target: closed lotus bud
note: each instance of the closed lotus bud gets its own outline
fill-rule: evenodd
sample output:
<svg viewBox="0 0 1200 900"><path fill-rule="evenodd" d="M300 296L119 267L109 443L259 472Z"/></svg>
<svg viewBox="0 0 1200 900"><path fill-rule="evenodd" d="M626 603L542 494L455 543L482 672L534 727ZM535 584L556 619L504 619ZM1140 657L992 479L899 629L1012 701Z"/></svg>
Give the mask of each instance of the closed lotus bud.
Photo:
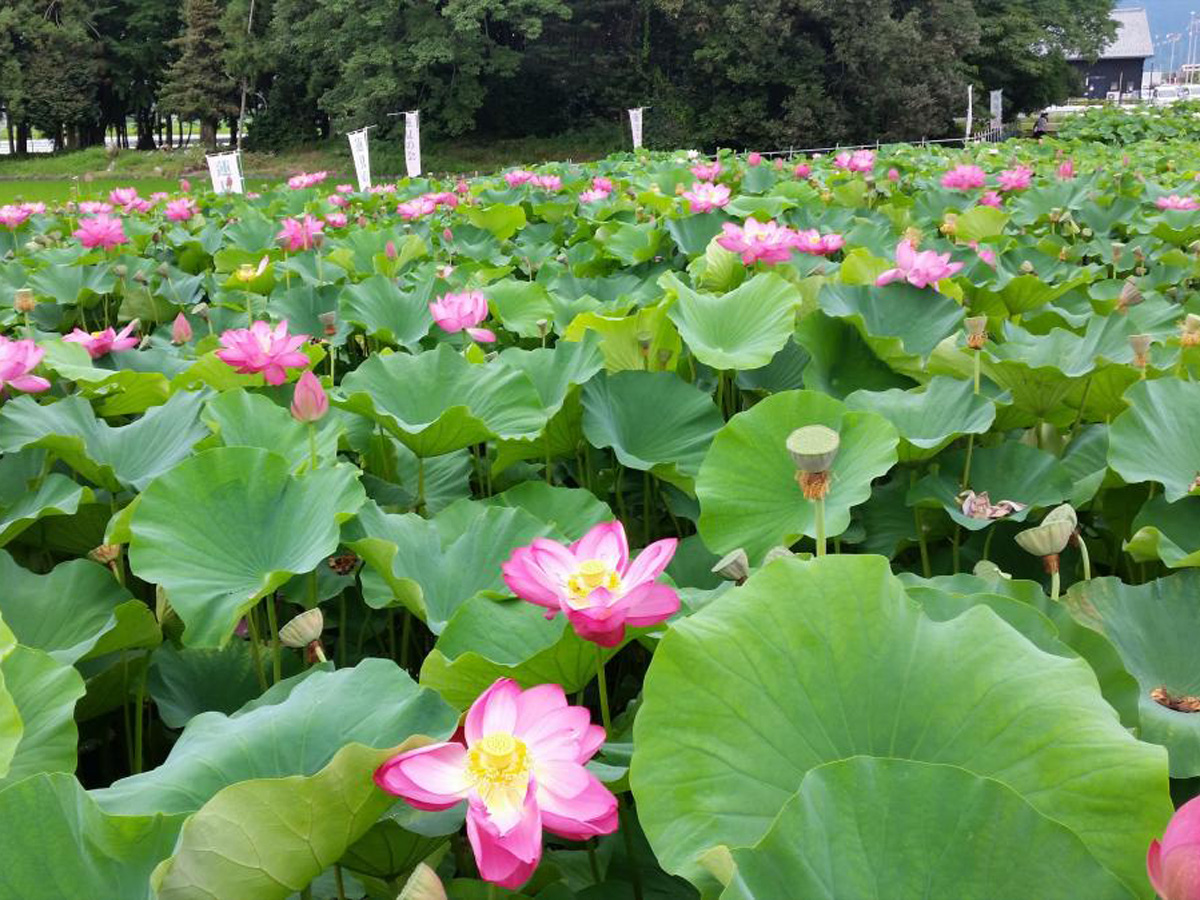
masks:
<svg viewBox="0 0 1200 900"><path fill-rule="evenodd" d="M1147 868L1150 881L1157 895L1164 900L1196 900L1200 895L1200 798L1193 798L1179 808L1168 824L1161 841L1155 840L1151 842L1147 856ZM1194 712L1195 698L1185 698L1194 702L1189 704L1166 704L1180 711ZM1161 704L1170 696L1160 687L1151 692L1155 700Z"/></svg>
<svg viewBox="0 0 1200 900"><path fill-rule="evenodd" d="M1124 282L1118 299L1116 308L1119 313L1124 314L1130 307L1135 306L1143 302L1143 296L1135 281L1131 277Z"/></svg>
<svg viewBox="0 0 1200 900"><path fill-rule="evenodd" d="M27 288L23 288L16 291L14 297L14 307L16 311L23 314L31 312L35 309L37 302L32 290Z"/></svg>
<svg viewBox="0 0 1200 900"><path fill-rule="evenodd" d="M329 408L328 397L320 382L311 371L305 371L296 383L291 408L291 413L296 420L303 423L310 423L318 421L325 416Z"/></svg>
<svg viewBox="0 0 1200 900"><path fill-rule="evenodd" d="M967 337L967 345L972 349L980 350L986 343L987 339L987 316L967 317L964 321Z"/></svg>
<svg viewBox="0 0 1200 900"><path fill-rule="evenodd" d="M120 544L102 544L90 550L88 554L89 558L96 562L106 566L120 559L122 548Z"/></svg>
<svg viewBox="0 0 1200 900"><path fill-rule="evenodd" d="M448 900L448 896L442 883L433 869L423 862L417 865L396 900Z"/></svg>
<svg viewBox="0 0 1200 900"><path fill-rule="evenodd" d="M1188 314L1185 318L1181 326L1181 344L1184 346L1195 346L1200 345L1200 315L1192 314Z"/></svg>
<svg viewBox="0 0 1200 900"><path fill-rule="evenodd" d="M122 264L118 264L113 267L113 273L119 278L125 278L128 273L128 269L126 265Z"/></svg>
<svg viewBox="0 0 1200 900"><path fill-rule="evenodd" d="M796 555L787 547L782 545L773 547L764 555L763 564L765 566L778 559L794 557Z"/></svg>
<svg viewBox="0 0 1200 900"><path fill-rule="evenodd" d="M1130 335L1129 342L1134 354L1133 365L1140 369L1146 369L1148 362L1147 355L1152 343L1152 336L1147 334Z"/></svg>
<svg viewBox="0 0 1200 900"><path fill-rule="evenodd" d="M315 607L298 615L279 629L279 641L285 646L298 649L307 647L311 643L319 639L324 628L323 613L319 607Z"/></svg>
<svg viewBox="0 0 1200 900"><path fill-rule="evenodd" d="M712 568L712 572L720 575L724 578L740 585L749 577L749 561L746 551L742 548L738 548L718 561Z"/></svg>
<svg viewBox="0 0 1200 900"><path fill-rule="evenodd" d="M185 315L182 312L177 315L172 324L171 335L171 342L176 345L180 345L188 343L193 338L193 330Z"/></svg>

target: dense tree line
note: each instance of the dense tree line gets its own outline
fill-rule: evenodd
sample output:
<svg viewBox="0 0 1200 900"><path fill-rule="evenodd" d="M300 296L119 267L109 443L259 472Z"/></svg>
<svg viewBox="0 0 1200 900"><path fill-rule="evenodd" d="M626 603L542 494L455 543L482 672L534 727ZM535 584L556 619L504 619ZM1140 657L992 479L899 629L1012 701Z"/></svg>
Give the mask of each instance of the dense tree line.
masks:
<svg viewBox="0 0 1200 900"><path fill-rule="evenodd" d="M241 115L250 144L273 149L370 123L396 129L393 112L420 107L425 128L441 134L540 135L621 118L627 106L648 105L647 133L650 144L759 147L939 136L961 115L966 84L1005 89L1011 108L1026 111L1066 95L1073 85L1067 54L1096 55L1113 34L1108 0L672 0L183 0L0 0L0 106L7 114L10 141L20 149L34 128L67 149L95 144L114 131L129 145L144 149L178 140L180 122L200 122L200 139L211 145L223 120L235 131Z"/></svg>

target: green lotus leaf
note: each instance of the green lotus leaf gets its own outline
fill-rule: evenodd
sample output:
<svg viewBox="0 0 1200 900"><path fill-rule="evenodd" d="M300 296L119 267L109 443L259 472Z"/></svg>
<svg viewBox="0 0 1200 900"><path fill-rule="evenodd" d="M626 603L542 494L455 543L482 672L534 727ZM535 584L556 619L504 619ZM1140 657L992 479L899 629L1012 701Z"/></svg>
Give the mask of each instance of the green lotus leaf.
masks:
<svg viewBox="0 0 1200 900"><path fill-rule="evenodd" d="M1124 544L1123 549L1139 562L1160 560L1169 568L1200 567L1200 499L1190 496L1169 504L1163 496L1159 495L1147 500L1133 522L1134 535Z"/></svg>
<svg viewBox="0 0 1200 900"><path fill-rule="evenodd" d="M51 265L34 272L29 279L29 286L38 294L51 297L59 304L71 306L78 304L91 307L94 298L112 292L117 282L110 265L106 263L97 265Z"/></svg>
<svg viewBox="0 0 1200 900"><path fill-rule="evenodd" d="M722 426L723 420L710 395L669 372L655 373L628 371L594 378L583 389L583 431L592 447L612 448L620 464L633 469L651 472L689 492L714 435Z"/></svg>
<svg viewBox="0 0 1200 900"><path fill-rule="evenodd" d="M9 454L0 459L0 547L5 546L37 521L46 517L74 515L81 504L92 500L91 490L76 483L64 475L52 473L39 480L19 470L21 456Z"/></svg>
<svg viewBox="0 0 1200 900"><path fill-rule="evenodd" d="M803 371L804 385L811 390L816 390L841 399L857 390L881 391L896 388L904 389L915 385L914 381L895 372L879 358L854 326L844 320L827 316L818 309L803 318L797 327L795 341L809 356Z"/></svg>
<svg viewBox="0 0 1200 900"><path fill-rule="evenodd" d="M76 754L78 735L74 714L76 702L86 693L83 679L72 665L59 662L43 651L15 644L6 651L0 645L0 693L5 693L15 706L15 718L21 732L10 760L0 760L0 787L13 784L29 776L44 772L74 772L77 763Z"/></svg>
<svg viewBox="0 0 1200 900"><path fill-rule="evenodd" d="M527 481L481 502L487 505L519 508L552 527L554 534L570 541L577 540L593 526L612 519L613 515L609 507L592 493L584 489L553 486L540 481Z"/></svg>
<svg viewBox="0 0 1200 900"><path fill-rule="evenodd" d="M1128 483L1155 481L1162 484L1166 499L1173 503L1191 492L1200 473L1200 430L1193 426L1200 417L1200 396L1191 382L1168 378L1136 382L1124 395L1130 407L1112 421L1109 431L1109 465Z"/></svg>
<svg viewBox="0 0 1200 900"><path fill-rule="evenodd" d="M488 206L465 206L462 211L463 216L475 226L489 232L501 241L508 239L525 226L527 220L524 209L520 205L496 204Z"/></svg>
<svg viewBox="0 0 1200 900"><path fill-rule="evenodd" d="M689 256L695 256L704 253L714 238L721 234L723 222L729 221L729 217L721 212L711 212L668 217L664 220L668 232L681 252Z"/></svg>
<svg viewBox="0 0 1200 900"><path fill-rule="evenodd" d="M600 348L608 371L636 370L671 371L682 349L682 341L675 326L668 316L665 304L639 309L627 316L612 316L589 312L580 314L573 319L563 335L566 340L581 341L588 331L596 331L601 337Z"/></svg>
<svg viewBox="0 0 1200 900"><path fill-rule="evenodd" d="M995 406L990 400L975 394L971 381L939 376L932 379L922 391L906 391L895 389L880 392L858 391L846 397L845 404L852 409L875 412L893 423L902 437L899 453L901 462L930 458L956 438L968 434L985 434L995 419Z"/></svg>
<svg viewBox="0 0 1200 900"><path fill-rule="evenodd" d="M187 367L181 360L175 365L162 365L160 370L151 367L146 370L140 370L133 367L149 355L149 351L125 352L111 355L101 362L112 364L119 360L121 367L114 369L96 365L81 345L60 341L43 345L46 352L42 364L61 379L75 382L77 395L98 400L100 412L104 415L123 415L140 413L165 402L171 394L169 373L173 378L180 366ZM160 356L158 361L166 363L165 359Z"/></svg>
<svg viewBox="0 0 1200 900"><path fill-rule="evenodd" d="M142 601L133 598L105 567L86 560L73 560L59 564L49 574L39 575L20 566L6 553L0 550L0 580L5 586L0 598L0 615L22 645L44 651L56 661L68 665L82 659L124 649L156 646L162 637L152 612Z"/></svg>
<svg viewBox="0 0 1200 900"><path fill-rule="evenodd" d="M1003 342L989 342L984 352L985 359L1016 362L1032 368L1053 368L1070 377L1080 377L1096 370L1101 361L1126 364L1132 361L1133 355L1128 338L1137 331L1127 316L1094 316L1089 318L1084 335L1062 328L1052 328L1048 334L1034 334L1012 323L1005 323Z"/></svg>
<svg viewBox="0 0 1200 900"><path fill-rule="evenodd" d="M1090 425L1080 430L1062 453L1062 462L1076 487L1068 501L1077 509L1089 502L1096 496L1108 473L1108 460L1109 430L1107 425Z"/></svg>
<svg viewBox="0 0 1200 900"><path fill-rule="evenodd" d="M537 437L546 424L547 416L532 380L522 371L498 362L478 365L469 362L445 343L417 356L402 354L373 356L345 376L332 399L337 405L377 422L420 457L439 456L470 445L497 438L512 439Z"/></svg>
<svg viewBox="0 0 1200 900"><path fill-rule="evenodd" d="M202 417L208 426L219 435L221 443L228 447L253 447L271 451L286 458L295 473L312 467L309 427L295 420L289 410L271 401L268 397L238 388L216 396L207 403ZM326 417L317 427L317 454L319 467L336 462L338 439L340 429L334 417Z"/></svg>
<svg viewBox="0 0 1200 900"><path fill-rule="evenodd" d="M969 210L956 216L954 237L959 242L969 244L973 242L987 241L1002 235L1010 216L1002 210L990 206L976 205Z"/></svg>
<svg viewBox="0 0 1200 900"><path fill-rule="evenodd" d="M1088 271L1081 271L1068 280L1058 284L1048 284L1035 274L1020 274L1008 280L1001 289L992 294L998 298L1010 315L1022 315L1056 301L1067 293L1092 281L1095 276Z"/></svg>
<svg viewBox="0 0 1200 900"><path fill-rule="evenodd" d="M342 867L363 876L402 884L415 867L439 849L448 847L449 836L462 827L464 812L462 808L439 812L426 812L413 809L406 803L399 801L358 840L348 849L341 861Z"/></svg>
<svg viewBox="0 0 1200 900"><path fill-rule="evenodd" d="M1161 688L1172 698L1200 696L1200 674L1195 665L1195 649L1200 638L1200 573L1188 570L1141 585L1126 585L1116 578L1098 578L1072 585L1063 601L1078 621L1104 635L1115 645L1130 673L1139 683L1140 737L1168 748L1172 778L1190 778L1200 774L1200 714L1175 710L1156 701L1151 693Z"/></svg>
<svg viewBox="0 0 1200 900"><path fill-rule="evenodd" d="M732 851L738 870L721 900L770 900L790 896L815 900L924 898L928 900L988 900L999 897L1037 897L1041 900L1072 900L1084 896L1098 900L1126 900L1138 896L1098 862L1077 834L1045 815L1001 781L979 775L958 766L899 759L860 757L819 765L805 776L798 792L784 806L768 832L754 847Z"/></svg>
<svg viewBox="0 0 1200 900"><path fill-rule="evenodd" d="M572 387L585 384L603 368L603 357L599 349L600 339L595 332L587 332L580 341L561 340L554 347L528 350L513 347L502 351L499 357L504 364L525 373L533 383L548 414L558 413Z"/></svg>
<svg viewBox="0 0 1200 900"><path fill-rule="evenodd" d="M1087 663L1041 652L984 606L975 606L948 622L934 622L919 611L881 557L831 556L810 561L778 560L699 612L675 622L660 644L650 665L635 726L631 783L646 834L665 869L705 883L700 857L715 847L743 848L759 842L810 772L823 764L867 756L958 766L975 776L1000 782L1042 815L1075 833L1095 858L1137 897L1151 897L1144 870L1145 848L1171 814L1163 750L1133 739L1101 695ZM845 840L844 832L830 832L832 841Z"/></svg>
<svg viewBox="0 0 1200 900"><path fill-rule="evenodd" d="M227 447L210 449L184 461L154 481L141 493L130 521L129 563L137 577L165 588L172 605L185 624L184 643L197 647L219 647L229 638L241 616L261 598L271 593L294 575L311 571L338 548L341 522L351 517L366 498L355 468L344 464L292 477L286 458L259 448Z"/></svg>
<svg viewBox="0 0 1200 900"><path fill-rule="evenodd" d="M415 353L419 348L419 342L429 331L434 323L428 305L433 298L434 278L428 278L408 290L400 289L393 280L377 273L359 283L347 285L339 301L339 316L346 321L362 327L367 335L389 344L400 345Z"/></svg>
<svg viewBox="0 0 1200 900"><path fill-rule="evenodd" d="M0 829L6 836L0 843L0 895L28 900L57 900L80 897L121 898L125 900L153 900L149 879L155 865L170 853L185 816L137 815L111 815L102 810L70 773L37 774L0 791ZM53 864L48 864L48 853L53 853Z"/></svg>
<svg viewBox="0 0 1200 900"><path fill-rule="evenodd" d="M778 544L790 545L803 535L816 536L813 504L805 499L796 480L796 469L784 445L790 432L805 425L821 424L840 432L840 449L833 465L830 489L825 501L827 535L834 538L850 526L850 509L870 498L872 480L886 473L896 463L899 438L893 424L873 413L852 411L833 398L810 391L791 391L773 395L732 418L716 435L700 470L695 489L701 509L699 532L713 553L723 554L742 546L754 560Z"/></svg>
<svg viewBox="0 0 1200 900"><path fill-rule="evenodd" d="M544 330L539 328L538 322L542 320L547 331L553 323L554 310L550 295L541 283L506 279L488 285L485 291L490 305L506 329L526 338L540 338Z"/></svg>
<svg viewBox="0 0 1200 900"><path fill-rule="evenodd" d="M718 370L752 369L767 365L791 338L800 297L796 287L774 273L760 273L731 291L720 295L700 293L685 285L672 271L659 278L660 285L676 298L668 312L691 352L702 363Z"/></svg>
<svg viewBox="0 0 1200 900"><path fill-rule="evenodd" d="M422 743L410 740L392 749L372 749L353 742L339 750L324 768L315 774L243 781L223 788L184 823L172 855L156 868L151 881L159 900L210 900L214 897L252 897L258 900L285 900L307 886L370 829L395 799L374 785L373 771L391 756Z"/></svg>
<svg viewBox="0 0 1200 900"><path fill-rule="evenodd" d="M447 738L457 724L457 714L431 691L419 687L391 660L368 658L352 668L338 670L318 669L281 682L231 715L214 712L201 713L190 721L163 764L149 772L125 778L91 794L106 812L127 815L197 811L227 786L252 780L314 775L327 766L341 748L352 742L374 748L390 748L417 734L440 740Z"/></svg>
<svg viewBox="0 0 1200 900"><path fill-rule="evenodd" d="M597 245L602 248L603 252L619 260L629 267L652 260L666 234L653 222L644 223L625 223L607 224L598 229L595 238Z"/></svg>
<svg viewBox="0 0 1200 900"><path fill-rule="evenodd" d="M164 723L170 728L183 728L194 716L211 711L233 713L262 693L262 682L254 670L254 660L248 641L230 641L224 648L214 650L206 649L178 648L167 641L153 651L147 677L147 691ZM269 654L260 654L260 673L269 680L270 662Z"/></svg>
<svg viewBox="0 0 1200 900"><path fill-rule="evenodd" d="M0 451L11 452L29 447L43 448L53 453L94 484L116 491L124 485L142 489L151 481L189 455L193 446L208 434L198 417L205 394L181 392L129 425L114 427L96 416L90 404L80 397L70 397L46 406L39 405L31 396L22 396L6 403L0 413Z"/></svg>
<svg viewBox="0 0 1200 900"><path fill-rule="evenodd" d="M500 564L517 548L552 532L551 526L519 508L492 507L463 500L440 513L433 521L411 514L385 514L371 502L363 506L343 537L345 544L364 559L368 566L361 574L364 601L375 609L400 604L422 620L436 634L440 634L461 603L482 592L505 596Z"/></svg>

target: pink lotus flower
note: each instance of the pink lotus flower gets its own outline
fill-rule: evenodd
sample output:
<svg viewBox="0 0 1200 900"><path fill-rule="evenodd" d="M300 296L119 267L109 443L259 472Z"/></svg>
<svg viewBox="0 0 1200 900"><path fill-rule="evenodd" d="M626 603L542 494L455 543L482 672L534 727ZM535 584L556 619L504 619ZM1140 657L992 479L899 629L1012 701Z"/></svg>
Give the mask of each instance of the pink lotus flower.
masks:
<svg viewBox="0 0 1200 900"><path fill-rule="evenodd" d="M386 258L390 260L395 260L397 257L397 249L394 241L389 240L385 243L385 247L384 249Z"/></svg>
<svg viewBox="0 0 1200 900"><path fill-rule="evenodd" d="M474 327L485 320L488 315L488 304L485 295L479 291L470 291L461 293L447 293L428 305L436 324L446 332L453 333L464 331L474 340L481 343L495 342L497 336L491 330Z"/></svg>
<svg viewBox="0 0 1200 900"><path fill-rule="evenodd" d="M1072 159L1068 158L1059 165L1057 172L1059 179L1064 180L1069 180L1075 177L1076 172L1074 163Z"/></svg>
<svg viewBox="0 0 1200 900"><path fill-rule="evenodd" d="M328 411L329 405L328 397L319 380L311 371L305 371L298 380L295 386L290 410L294 418L301 423L311 423L322 419Z"/></svg>
<svg viewBox="0 0 1200 900"><path fill-rule="evenodd" d="M595 176L592 180L592 189L607 193L611 193L614 188L614 184L610 178L603 176Z"/></svg>
<svg viewBox="0 0 1200 900"><path fill-rule="evenodd" d="M896 182L900 180L900 175L899 170L893 167L888 170L887 175L888 180L892 182Z"/></svg>
<svg viewBox="0 0 1200 900"><path fill-rule="evenodd" d="M550 191L557 191L561 189L561 178L556 175L535 175L528 180L533 186Z"/></svg>
<svg viewBox="0 0 1200 900"><path fill-rule="evenodd" d="M167 192L158 191L152 193L149 198L150 201L153 205L166 200L170 197Z"/></svg>
<svg viewBox="0 0 1200 900"><path fill-rule="evenodd" d="M43 348L39 347L30 339L12 340L0 334L0 393L9 387L27 393L37 393L49 389L51 383L44 378L29 374L41 361L45 352Z"/></svg>
<svg viewBox="0 0 1200 900"><path fill-rule="evenodd" d="M451 275L453 274L455 267L449 264L439 264L435 271L438 278L444 280L448 280Z"/></svg>
<svg viewBox="0 0 1200 900"><path fill-rule="evenodd" d="M78 205L79 212L84 215L106 214L111 212L113 208L110 204L99 201L81 201Z"/></svg>
<svg viewBox="0 0 1200 900"><path fill-rule="evenodd" d="M705 181L694 182L690 190L683 193L682 197L689 202L690 213L704 213L727 205L730 199L730 190L728 186Z"/></svg>
<svg viewBox="0 0 1200 900"><path fill-rule="evenodd" d="M193 331L189 322L184 314L181 311L173 321L171 332L171 344L180 345L188 343L193 338Z"/></svg>
<svg viewBox="0 0 1200 900"><path fill-rule="evenodd" d="M782 157L776 157L773 164L776 171L782 171L784 167L784 161Z"/></svg>
<svg viewBox="0 0 1200 900"><path fill-rule="evenodd" d="M527 183L534 178L534 173L523 169L518 169L507 173L503 176L505 181L509 187L517 187Z"/></svg>
<svg viewBox="0 0 1200 900"><path fill-rule="evenodd" d="M330 212L325 218L325 223L332 227L338 228L345 227L348 220L346 214L341 212Z"/></svg>
<svg viewBox="0 0 1200 900"><path fill-rule="evenodd" d="M288 187L292 189L302 189L314 186L322 182L331 174L325 170L311 173L300 173L290 178L287 183Z"/></svg>
<svg viewBox="0 0 1200 900"><path fill-rule="evenodd" d="M979 189L986 185L986 173L977 165L959 165L945 173L941 180L941 185L948 189L965 191Z"/></svg>
<svg viewBox="0 0 1200 900"><path fill-rule="evenodd" d="M1161 841L1152 840L1147 855L1147 867L1149 879L1156 893L1164 900L1200 900L1200 798L1193 798L1177 810L1168 825Z"/></svg>
<svg viewBox="0 0 1200 900"><path fill-rule="evenodd" d="M710 164L697 164L690 169L692 174L701 181L713 181L723 169L719 160Z"/></svg>
<svg viewBox="0 0 1200 900"><path fill-rule="evenodd" d="M426 196L421 196L409 201L400 203L396 210L407 222L432 213L436 210L437 204Z"/></svg>
<svg viewBox="0 0 1200 900"><path fill-rule="evenodd" d="M852 153L845 151L835 156L834 167L852 172L866 173L873 170L875 163L875 152L870 150L859 150Z"/></svg>
<svg viewBox="0 0 1200 900"><path fill-rule="evenodd" d="M751 167L758 167L762 161L762 157L760 153L756 151L750 152L747 157L747 164Z"/></svg>
<svg viewBox="0 0 1200 900"><path fill-rule="evenodd" d="M30 215L43 214L46 212L46 205L42 202L26 202L19 205L21 209Z"/></svg>
<svg viewBox="0 0 1200 900"><path fill-rule="evenodd" d="M165 214L167 219L173 221L188 221L196 214L197 208L194 199L185 197L169 201L165 207Z"/></svg>
<svg viewBox="0 0 1200 900"><path fill-rule="evenodd" d="M994 190L986 190L977 201L978 205L989 206L995 208L1001 208L1003 205L1003 200L1000 194Z"/></svg>
<svg viewBox="0 0 1200 900"><path fill-rule="evenodd" d="M676 552L677 540L671 537L648 545L635 560L631 561L623 525L616 521L597 525L569 547L545 538L535 539L532 544L516 549L502 568L504 581L517 597L548 609L546 617L551 619L562 610L579 636L604 647L616 647L624 640L626 626L640 628L658 624L673 615L680 607L679 597L671 587L656 582Z"/></svg>
<svg viewBox="0 0 1200 900"><path fill-rule="evenodd" d="M306 341L305 335L288 335L288 324L285 319L273 328L266 321L255 321L249 329L229 329L219 337L223 348L216 352L216 356L242 374L262 373L267 384L278 385L286 381L286 369L306 367L309 363L308 357L298 350Z"/></svg>
<svg viewBox="0 0 1200 900"><path fill-rule="evenodd" d="M123 207L123 211L127 214L135 212L140 213L145 213L150 211L154 207L154 202L148 199L140 198L136 198L132 201Z"/></svg>
<svg viewBox="0 0 1200 900"><path fill-rule="evenodd" d="M339 194L350 193L354 192L354 186L350 184L339 184L334 188Z"/></svg>
<svg viewBox="0 0 1200 900"><path fill-rule="evenodd" d="M102 214L94 217L81 220L79 228L73 234L85 248L90 249L100 247L106 251L128 242L121 219Z"/></svg>
<svg viewBox="0 0 1200 900"><path fill-rule="evenodd" d="M8 204L0 207L0 224L12 230L16 229L28 219L31 213L22 207L17 205Z"/></svg>
<svg viewBox="0 0 1200 900"><path fill-rule="evenodd" d="M790 258L796 235L787 227L778 225L773 221L762 223L754 219L747 219L742 227L728 222L722 225L723 234L716 240L720 246L735 253L740 253L744 264L749 265L758 260L771 264L785 262Z"/></svg>
<svg viewBox="0 0 1200 900"><path fill-rule="evenodd" d="M793 247L799 252L811 255L828 256L843 248L845 242L844 236L833 233L823 235L815 229L796 231L793 241Z"/></svg>
<svg viewBox="0 0 1200 900"><path fill-rule="evenodd" d="M306 214L302 220L287 218L283 220L281 229L276 236L276 241L280 243L283 248L291 252L304 251L311 249L319 242L319 236L324 228L324 222L314 216Z"/></svg>
<svg viewBox="0 0 1200 900"><path fill-rule="evenodd" d="M109 195L109 201L115 206L128 207L140 198L137 189L133 187L125 187L123 188L116 188L111 191Z"/></svg>
<svg viewBox="0 0 1200 900"><path fill-rule="evenodd" d="M1019 166L1013 169L1001 171L997 177L1000 189L1004 191L1018 191L1027 189L1031 186L1033 171L1030 167Z"/></svg>
<svg viewBox="0 0 1200 900"><path fill-rule="evenodd" d="M191 188L191 182L186 178L181 178L179 183L180 185L180 190L185 193L190 192Z"/></svg>
<svg viewBox="0 0 1200 900"><path fill-rule="evenodd" d="M1162 210L1189 211L1194 211L1200 208L1200 204L1193 198L1174 195L1164 197L1160 197L1156 202L1157 207Z"/></svg>
<svg viewBox="0 0 1200 900"><path fill-rule="evenodd" d="M463 195L469 193L470 189L469 183L465 179L460 179L456 184L454 190L456 194Z"/></svg>
<svg viewBox="0 0 1200 900"><path fill-rule="evenodd" d="M444 206L451 209L456 208L459 203L459 199L453 192L437 192L424 194L423 199L433 203L435 207Z"/></svg>
<svg viewBox="0 0 1200 900"><path fill-rule="evenodd" d="M569 706L561 686L546 683L523 691L513 680L499 679L476 699L466 715L462 741L436 743L402 753L384 763L375 773L375 784L420 810L445 810L467 800L467 832L482 879L510 889L517 889L531 877L541 860L543 828L571 841L615 832L618 826L617 800L585 766L605 740L604 728L591 724L590 713L583 707Z"/></svg>
<svg viewBox="0 0 1200 900"><path fill-rule="evenodd" d="M339 194L335 193L328 196L327 201L330 205L341 208L348 207L349 205L349 200Z"/></svg>
<svg viewBox="0 0 1200 900"><path fill-rule="evenodd" d="M801 163L796 165L793 171L795 176L799 178L807 178L811 173L811 166L806 163Z"/></svg>
<svg viewBox="0 0 1200 900"><path fill-rule="evenodd" d="M991 502L987 491L977 494L973 491L968 490L959 495L956 499L961 505L961 512L967 517L977 519L997 519L1022 510L1026 508L1026 504L1010 500L1002 500L995 504Z"/></svg>
<svg viewBox="0 0 1200 900"><path fill-rule="evenodd" d="M605 200L609 197L609 193L601 190L591 189L580 192L578 200L582 203L590 203L599 202Z"/></svg>
<svg viewBox="0 0 1200 900"><path fill-rule="evenodd" d="M993 268L996 268L997 262L997 255L995 251L986 247L981 247L976 241L972 241L967 245L977 252L978 257L986 264Z"/></svg>
<svg viewBox="0 0 1200 900"><path fill-rule="evenodd" d="M81 344L93 360L112 352L122 351L136 346L141 339L133 333L138 326L138 320L134 319L118 333L111 326L101 331L89 333L77 328L63 338L64 341Z"/></svg>
<svg viewBox="0 0 1200 900"><path fill-rule="evenodd" d="M386 184L372 185L369 189L370 194L394 194L397 190L397 186L391 182Z"/></svg>
<svg viewBox="0 0 1200 900"><path fill-rule="evenodd" d="M932 250L920 252L907 240L902 240L896 247L896 267L886 271L877 278L876 286L881 287L898 280L905 281L918 288L925 288L953 275L961 269L964 264L957 262L949 263L950 253L939 254Z"/></svg>

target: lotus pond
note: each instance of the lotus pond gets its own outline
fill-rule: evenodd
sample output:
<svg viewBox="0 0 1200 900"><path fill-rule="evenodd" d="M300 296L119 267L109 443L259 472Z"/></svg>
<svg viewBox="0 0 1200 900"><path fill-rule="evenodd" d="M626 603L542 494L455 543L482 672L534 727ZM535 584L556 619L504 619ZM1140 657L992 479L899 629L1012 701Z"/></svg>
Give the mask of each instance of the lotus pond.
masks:
<svg viewBox="0 0 1200 900"><path fill-rule="evenodd" d="M1014 143L949 151L915 147L806 159L649 153L463 181L408 180L362 193L316 174L246 197L192 192L0 210L0 899L281 900L292 898L619 900L1102 899L1195 897L1195 815L1163 832L1200 777L1200 228L1195 144Z"/></svg>

